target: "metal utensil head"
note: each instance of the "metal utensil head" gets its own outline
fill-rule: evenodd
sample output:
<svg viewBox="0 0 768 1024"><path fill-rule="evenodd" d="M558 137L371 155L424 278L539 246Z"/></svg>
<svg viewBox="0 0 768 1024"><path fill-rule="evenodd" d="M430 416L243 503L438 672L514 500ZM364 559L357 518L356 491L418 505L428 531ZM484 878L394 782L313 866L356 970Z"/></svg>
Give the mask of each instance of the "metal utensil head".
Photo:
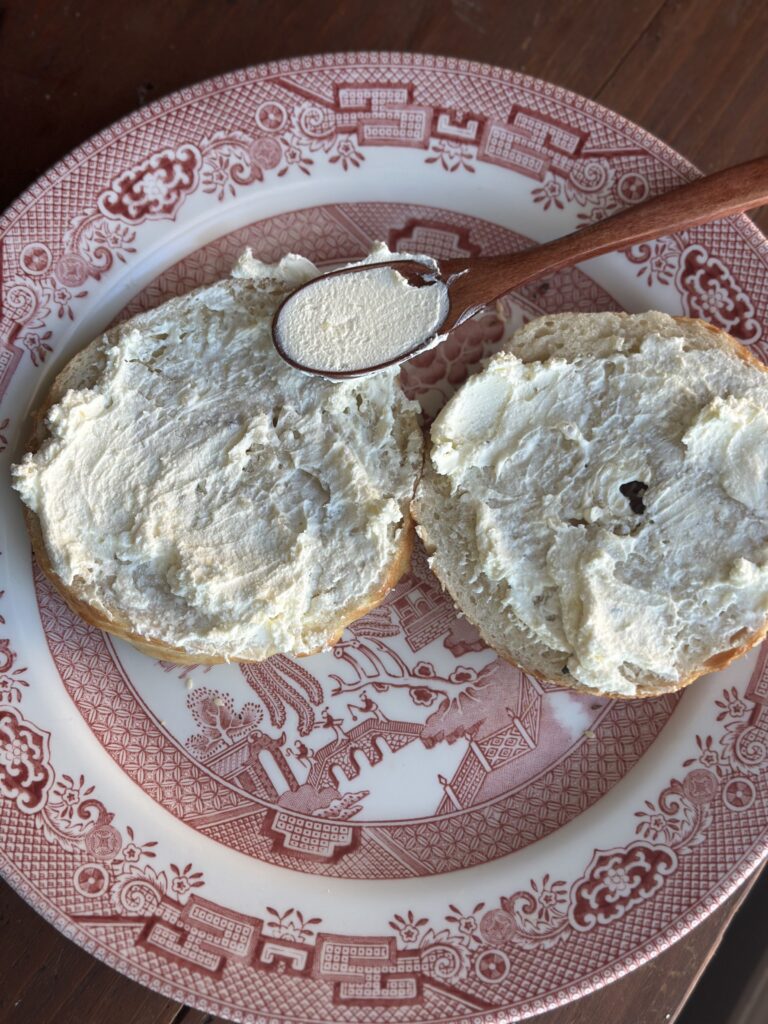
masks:
<svg viewBox="0 0 768 1024"><path fill-rule="evenodd" d="M448 288L450 281L445 281L441 275L439 266L433 261L421 261L414 259L404 259L373 263L369 262L330 272L308 282L286 297L275 313L272 323L272 339L278 353L288 364L304 373L318 375L334 380L341 380L366 375L398 364L418 354L439 341L445 335L439 332L451 315L451 306ZM394 270L403 277L409 286L417 288L432 287L441 289L438 317L417 337L404 339L404 345L395 354L372 365L345 367L312 366L302 361L288 337L289 314L294 312L298 303L311 304L314 291L321 288L331 278L379 271ZM398 301L395 294L392 301Z"/></svg>

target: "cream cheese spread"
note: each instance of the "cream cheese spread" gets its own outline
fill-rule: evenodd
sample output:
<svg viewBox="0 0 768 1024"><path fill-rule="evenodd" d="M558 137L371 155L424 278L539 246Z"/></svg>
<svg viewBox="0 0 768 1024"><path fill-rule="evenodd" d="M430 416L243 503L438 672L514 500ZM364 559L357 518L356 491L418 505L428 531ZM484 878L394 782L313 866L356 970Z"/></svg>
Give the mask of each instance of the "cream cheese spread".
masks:
<svg viewBox="0 0 768 1024"><path fill-rule="evenodd" d="M690 459L710 468L717 474L724 490L735 500L757 513L767 514L768 505L768 411L753 400L731 396L726 399L717 397L702 410L683 438Z"/></svg>
<svg viewBox="0 0 768 1024"><path fill-rule="evenodd" d="M525 363L509 352L496 357L482 374L470 379L438 416L432 428L432 466L450 482L451 507L472 532L477 554L468 588L492 588L503 609L535 641L562 653L562 664L577 682L604 692L633 695L638 677L650 672L662 680L681 680L714 654L734 646L734 639L763 626L768 606L768 376L716 348L689 351L684 340L650 335L632 352Z"/></svg>
<svg viewBox="0 0 768 1024"><path fill-rule="evenodd" d="M379 366L402 358L421 342L430 338L430 347L446 337L435 333L446 317L449 306L447 286L441 281L419 287L411 283L393 267L375 265L386 260L415 259L436 270L437 264L426 257L392 252L382 243L377 243L368 258L348 266L360 267L370 264L370 268L352 273L332 274L303 289L288 301L280 314L280 349L293 362L304 368L322 373L364 374Z"/></svg>
<svg viewBox="0 0 768 1024"><path fill-rule="evenodd" d="M206 656L262 659L276 652L307 652L325 643L335 622L378 594L401 542L403 522L420 465L422 440L415 418L416 406L404 398L393 369L363 380L335 383L297 373L278 357L271 342L271 317L286 294L319 273L311 262L293 255L270 267L245 252L229 279L199 290L116 327L104 336L91 365L101 364L92 378L71 388L47 414L48 439L14 469L14 487L39 518L52 568L81 598L110 617L124 618L136 634Z"/></svg>

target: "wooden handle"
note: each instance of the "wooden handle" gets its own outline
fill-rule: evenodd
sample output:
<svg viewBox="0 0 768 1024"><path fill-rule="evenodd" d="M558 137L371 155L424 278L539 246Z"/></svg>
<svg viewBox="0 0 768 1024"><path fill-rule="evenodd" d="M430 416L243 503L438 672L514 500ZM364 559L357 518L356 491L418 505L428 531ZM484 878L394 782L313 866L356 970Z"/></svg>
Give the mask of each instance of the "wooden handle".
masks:
<svg viewBox="0 0 768 1024"><path fill-rule="evenodd" d="M457 314L473 305L488 303L500 295L533 279L596 256L627 248L632 245L750 209L768 203L768 157L762 157L702 178L615 214L611 217L531 250L510 256L476 259L469 263L459 260L441 261L441 268L446 275L465 269L469 270L451 286L452 313L451 320L455 322Z"/></svg>

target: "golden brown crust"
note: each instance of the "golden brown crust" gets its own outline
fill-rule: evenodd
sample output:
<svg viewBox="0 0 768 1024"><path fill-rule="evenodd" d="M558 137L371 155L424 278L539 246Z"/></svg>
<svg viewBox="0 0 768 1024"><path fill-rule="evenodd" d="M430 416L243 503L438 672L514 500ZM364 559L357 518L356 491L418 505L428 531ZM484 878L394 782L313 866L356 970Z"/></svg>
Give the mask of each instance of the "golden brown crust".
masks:
<svg viewBox="0 0 768 1024"><path fill-rule="evenodd" d="M482 625L464 610L460 609L467 619L475 626L483 640L502 658L513 666L543 682L556 683L567 687L573 691L598 697L614 699L631 699L661 696L668 693L676 692L688 686L703 675L721 670L744 655L765 638L768 633L768 618L759 630L748 636L743 644L726 650L710 657L703 665L681 681L667 685L639 686L632 695L604 691L578 683L569 675L561 674L545 676L539 671L519 661L513 653L495 642L485 632ZM437 568L432 565L432 571L438 580L444 592L455 601L454 597Z"/></svg>
<svg viewBox="0 0 768 1024"><path fill-rule="evenodd" d="M618 699L631 699L661 696L684 689L703 675L721 670L746 654L768 635L768 617L759 630L747 635L743 643L714 655L688 676L677 682L666 685L639 685L632 696L603 691L579 683L567 675L561 674L546 676L539 671L519 662L513 653L493 641L484 631L482 624L460 609L478 630L483 640L487 643L506 661L542 682L553 682L577 692L603 698ZM694 318L677 316L672 319L684 326L690 325L702 328L716 337L722 346L750 365L764 372L768 372L768 365L756 358L748 348L722 330L705 321ZM425 544L432 544L424 535L424 528L419 519L419 499L414 499L411 508ZM437 568L433 566L432 571L439 581L443 590L455 601L455 597ZM430 453L428 448L425 454L425 463Z"/></svg>
<svg viewBox="0 0 768 1024"><path fill-rule="evenodd" d="M598 697L614 699L629 699L657 697L684 689L703 675L722 670L745 654L764 639L768 631L768 620L760 630L750 636L745 644L719 653L708 659L703 665L681 681L667 685L638 686L635 692L631 695L602 691L576 682L569 676L565 675L546 677L539 672L520 664L509 651L496 647L496 652L509 663L543 682L554 682L566 686L573 691ZM475 624L481 636L488 642L481 627Z"/></svg>
<svg viewBox="0 0 768 1024"><path fill-rule="evenodd" d="M143 636L131 630L126 620L108 616L79 598L75 590L64 583L54 570L46 549L39 519L35 513L25 507L25 519L34 555L39 566L69 607L89 624L129 642L143 653L154 658L182 664L218 664L228 662L245 663L252 659L233 657L227 659L223 657L194 654L177 647L170 646L159 640ZM358 606L336 621L326 643L311 651L297 656L306 657L326 649L337 642L348 625L367 614L379 605L408 569L412 550L414 527L412 518L408 515L404 522L401 541L395 558L383 583L367 602Z"/></svg>
<svg viewBox="0 0 768 1024"><path fill-rule="evenodd" d="M414 534L414 521L411 515L407 514L404 519L401 540L396 556L384 581L367 603L357 607L337 622L336 631L323 646L297 656L306 657L316 654L334 645L339 639L349 624L363 617L380 605L390 591L394 588L410 566Z"/></svg>
<svg viewBox="0 0 768 1024"><path fill-rule="evenodd" d="M768 365L755 356L748 347L719 328L701 319L680 316L676 316L671 318L682 325L695 325L718 337L721 343L739 358L763 372L768 372Z"/></svg>
<svg viewBox="0 0 768 1024"><path fill-rule="evenodd" d="M24 505L25 520L35 558L40 568L70 608L89 624L127 641L143 653L153 658L181 664L195 664L246 663L251 659L194 654L154 638L142 636L131 629L127 620L114 614L110 616L80 598L75 589L64 583L54 570L47 551L39 517ZM409 513L405 512L400 542L388 572L380 587L362 604L347 612L334 623L326 643L313 650L296 656L306 657L326 649L336 643L350 623L362 617L379 605L409 568L414 532L414 521ZM87 374L91 358L100 345L100 337L90 344L73 358L56 377L42 404L33 414L31 437L26 450L33 453L41 446L47 435L44 422L48 410L59 401L72 386L82 387L88 383L78 377Z"/></svg>

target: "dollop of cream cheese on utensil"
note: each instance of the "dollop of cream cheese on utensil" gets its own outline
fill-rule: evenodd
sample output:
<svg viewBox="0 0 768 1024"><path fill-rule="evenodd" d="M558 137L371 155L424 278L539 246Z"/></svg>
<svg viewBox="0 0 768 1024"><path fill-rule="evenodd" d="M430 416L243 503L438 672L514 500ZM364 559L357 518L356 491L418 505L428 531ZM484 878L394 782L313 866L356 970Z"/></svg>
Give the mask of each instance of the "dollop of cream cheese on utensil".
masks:
<svg viewBox="0 0 768 1024"><path fill-rule="evenodd" d="M346 375L363 375L372 369L402 358L428 338L432 347L446 336L437 333L449 310L447 285L440 280L424 285L414 285L393 266L376 266L384 260L409 259L424 263L427 268L436 271L438 265L427 257L391 253L385 245L377 242L368 258L350 266L359 268L370 264L370 269L326 276L299 291L286 302L279 316L279 349L298 367L320 373L342 373Z"/></svg>
<svg viewBox="0 0 768 1024"><path fill-rule="evenodd" d="M260 659L281 651L304 653L326 642L331 624L377 594L401 542L404 518L421 463L422 438L415 417L418 406L404 398L393 369L362 380L334 383L293 371L275 352L270 334L273 312L288 293L320 272L300 256L286 256L278 265L264 265L245 252L229 279L196 291L112 329L88 358L86 383L75 383L47 413L48 439L14 469L14 487L39 518L53 570L93 607L125 618L134 632L195 654Z"/></svg>
<svg viewBox="0 0 768 1024"><path fill-rule="evenodd" d="M684 339L647 336L636 351L525 363L510 352L496 357L483 373L469 380L438 416L432 428L433 467L450 481L451 505L444 514L461 514L477 550L475 577L466 586L491 587L503 608L536 641L560 654L575 681L605 692L633 695L638 674L653 673L661 682L682 680L715 653L726 650L763 625L768 609L768 375L716 348L689 351Z"/></svg>

